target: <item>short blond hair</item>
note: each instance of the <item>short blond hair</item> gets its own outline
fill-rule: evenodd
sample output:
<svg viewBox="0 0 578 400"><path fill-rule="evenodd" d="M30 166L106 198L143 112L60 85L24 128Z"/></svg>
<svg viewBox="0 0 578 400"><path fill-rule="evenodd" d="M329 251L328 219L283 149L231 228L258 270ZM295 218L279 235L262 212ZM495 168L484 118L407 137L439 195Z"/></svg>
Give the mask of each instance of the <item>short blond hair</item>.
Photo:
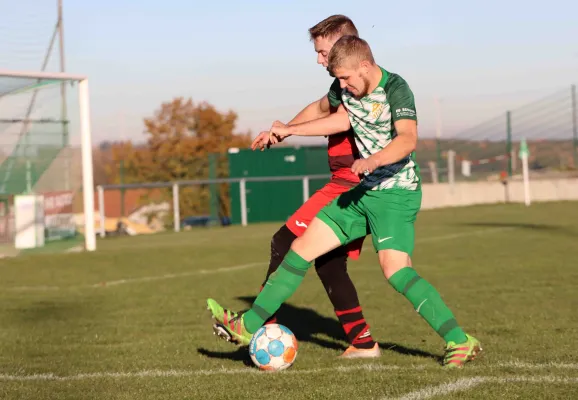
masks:
<svg viewBox="0 0 578 400"><path fill-rule="evenodd" d="M348 35L340 38L333 46L328 57L328 69L334 74L335 69L347 66L352 66L351 64L359 65L363 61L367 61L374 65L375 61L369 44L364 40L356 36Z"/></svg>
<svg viewBox="0 0 578 400"><path fill-rule="evenodd" d="M325 38L331 38L337 36L351 35L358 36L358 31L351 19L343 15L332 15L309 29L310 39L314 40L320 37Z"/></svg>

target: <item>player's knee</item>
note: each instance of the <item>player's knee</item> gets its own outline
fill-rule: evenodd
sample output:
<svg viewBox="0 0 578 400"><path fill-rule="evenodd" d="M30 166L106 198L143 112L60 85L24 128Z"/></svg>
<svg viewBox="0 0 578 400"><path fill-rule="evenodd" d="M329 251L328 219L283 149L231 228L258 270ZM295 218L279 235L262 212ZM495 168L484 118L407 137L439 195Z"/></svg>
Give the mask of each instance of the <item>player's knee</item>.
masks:
<svg viewBox="0 0 578 400"><path fill-rule="evenodd" d="M303 236L299 236L301 237L297 237L292 243L290 248L295 252L298 254L300 254L302 250L303 250L307 247L305 247L305 243L303 239Z"/></svg>
<svg viewBox="0 0 578 400"><path fill-rule="evenodd" d="M271 256L275 258L282 258L286 255L297 236L292 232L289 229L285 224L273 235L271 242Z"/></svg>
<svg viewBox="0 0 578 400"><path fill-rule="evenodd" d="M379 260L381 268L386 279L388 279L397 272L403 268L411 266L411 260L408 254L402 251L391 249L385 250L379 250Z"/></svg>

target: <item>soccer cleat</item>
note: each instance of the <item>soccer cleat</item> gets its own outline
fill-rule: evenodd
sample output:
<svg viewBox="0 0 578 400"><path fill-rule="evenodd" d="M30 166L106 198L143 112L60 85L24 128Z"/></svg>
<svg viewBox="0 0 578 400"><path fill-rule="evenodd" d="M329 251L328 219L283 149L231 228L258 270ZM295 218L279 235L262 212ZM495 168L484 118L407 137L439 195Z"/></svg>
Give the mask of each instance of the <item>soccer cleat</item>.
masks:
<svg viewBox="0 0 578 400"><path fill-rule="evenodd" d="M207 301L207 308L211 313L214 320L219 324L227 325L228 321L239 316L239 313L226 309L221 306L213 299L208 298Z"/></svg>
<svg viewBox="0 0 578 400"><path fill-rule="evenodd" d="M353 346L349 346L339 357L340 358L346 359L369 358L376 358L380 357L381 353L377 343L370 349L363 349L357 348Z"/></svg>
<svg viewBox="0 0 578 400"><path fill-rule="evenodd" d="M207 307L210 311L213 318L216 322L213 326L214 334L225 340L238 345L248 345L253 335L247 331L244 326L242 314L237 313L223 308L214 299L207 299Z"/></svg>
<svg viewBox="0 0 578 400"><path fill-rule="evenodd" d="M457 344L453 342L450 342L446 345L443 363L444 368L462 368L467 362L475 359L482 351L481 343L475 338L466 334L467 340L465 343Z"/></svg>

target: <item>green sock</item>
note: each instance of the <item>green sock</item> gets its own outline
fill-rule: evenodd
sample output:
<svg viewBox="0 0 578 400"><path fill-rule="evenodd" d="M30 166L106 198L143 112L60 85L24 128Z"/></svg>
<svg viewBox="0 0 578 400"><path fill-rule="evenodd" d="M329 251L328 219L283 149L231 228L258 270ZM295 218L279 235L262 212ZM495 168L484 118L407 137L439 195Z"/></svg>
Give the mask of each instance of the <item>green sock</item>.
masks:
<svg viewBox="0 0 578 400"><path fill-rule="evenodd" d="M443 301L436 289L424 279L420 277L414 269L410 267L405 267L400 270L390 277L389 282L395 289L406 297L412 304L416 310L427 322L447 343L451 341L457 344L466 342L467 338L464 332L459 326L453 314Z"/></svg>
<svg viewBox="0 0 578 400"><path fill-rule="evenodd" d="M259 329L269 317L273 315L288 298L291 297L301 283L311 263L305 260L292 250L289 250L276 272L271 274L264 287L257 297L251 309L245 313L243 317L245 327L249 333L254 333Z"/></svg>

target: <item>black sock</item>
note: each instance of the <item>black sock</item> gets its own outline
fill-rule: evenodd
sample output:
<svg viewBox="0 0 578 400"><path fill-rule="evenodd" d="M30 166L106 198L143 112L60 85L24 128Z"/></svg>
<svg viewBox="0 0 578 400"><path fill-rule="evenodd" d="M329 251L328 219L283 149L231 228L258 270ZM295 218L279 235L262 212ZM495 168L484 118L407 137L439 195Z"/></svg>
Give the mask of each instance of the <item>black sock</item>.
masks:
<svg viewBox="0 0 578 400"><path fill-rule="evenodd" d="M375 344L370 332L369 327L364 318L355 287L347 271L347 254L345 248L340 247L318 258L315 262L316 270L329 297L333 305L336 314L343 328L349 343L355 347L365 349L373 348Z"/></svg>

